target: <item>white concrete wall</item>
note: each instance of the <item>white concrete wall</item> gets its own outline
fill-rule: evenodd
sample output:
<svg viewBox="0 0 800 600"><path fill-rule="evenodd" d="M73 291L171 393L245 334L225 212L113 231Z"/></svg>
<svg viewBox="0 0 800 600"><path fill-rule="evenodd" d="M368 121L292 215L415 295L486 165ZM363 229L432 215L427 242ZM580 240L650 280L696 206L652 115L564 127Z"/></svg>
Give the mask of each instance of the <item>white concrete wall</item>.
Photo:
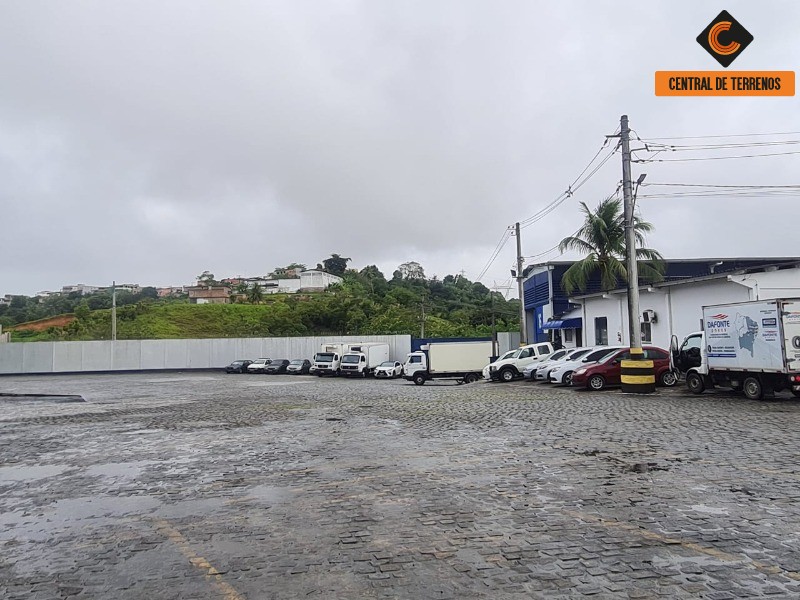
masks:
<svg viewBox="0 0 800 600"><path fill-rule="evenodd" d="M408 335L373 336L262 338L143 340L72 342L53 342L9 343L0 345L0 374L110 371L176 369L220 368L237 359L266 357L276 359L312 358L322 344L336 341L347 342L380 342L389 344L391 360L403 360L410 351L411 339Z"/></svg>
<svg viewBox="0 0 800 600"><path fill-rule="evenodd" d="M702 311L702 306L751 300L750 291L747 287L726 279L719 279L658 288L640 290L640 311L653 310L658 321L652 325L651 345L669 349L671 336L676 335L681 339L690 333L699 330ZM629 342L627 299L626 293L608 294L608 298L594 297L582 300L584 307L584 328L586 345L595 345L595 317L606 317L608 321L608 344L613 345L619 343L625 345ZM789 296L800 296L800 288L788 293Z"/></svg>

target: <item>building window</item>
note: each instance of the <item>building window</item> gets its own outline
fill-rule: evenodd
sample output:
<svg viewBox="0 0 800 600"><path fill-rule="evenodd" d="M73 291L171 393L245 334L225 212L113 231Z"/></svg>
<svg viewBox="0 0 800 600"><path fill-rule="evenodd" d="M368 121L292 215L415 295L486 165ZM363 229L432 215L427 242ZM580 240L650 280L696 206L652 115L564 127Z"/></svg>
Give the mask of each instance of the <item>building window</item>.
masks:
<svg viewBox="0 0 800 600"><path fill-rule="evenodd" d="M595 345L608 345L608 332L607 317L595 317Z"/></svg>
<svg viewBox="0 0 800 600"><path fill-rule="evenodd" d="M642 343L652 343L652 324L649 322L641 322L641 327Z"/></svg>
<svg viewBox="0 0 800 600"><path fill-rule="evenodd" d="M567 343L572 343L573 341L573 330L571 329L564 329L563 332L564 341Z"/></svg>

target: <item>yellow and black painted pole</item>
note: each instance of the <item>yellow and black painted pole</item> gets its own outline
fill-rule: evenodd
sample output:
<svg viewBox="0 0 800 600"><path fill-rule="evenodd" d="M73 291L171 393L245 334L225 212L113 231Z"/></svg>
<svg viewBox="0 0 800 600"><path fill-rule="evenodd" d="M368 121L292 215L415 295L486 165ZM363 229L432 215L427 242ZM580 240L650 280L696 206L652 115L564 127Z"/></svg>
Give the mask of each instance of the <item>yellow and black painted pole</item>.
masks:
<svg viewBox="0 0 800 600"><path fill-rule="evenodd" d="M651 393L655 391L656 385L653 359L645 359L642 348L631 348L631 359L621 361L621 388L623 392L634 393Z"/></svg>

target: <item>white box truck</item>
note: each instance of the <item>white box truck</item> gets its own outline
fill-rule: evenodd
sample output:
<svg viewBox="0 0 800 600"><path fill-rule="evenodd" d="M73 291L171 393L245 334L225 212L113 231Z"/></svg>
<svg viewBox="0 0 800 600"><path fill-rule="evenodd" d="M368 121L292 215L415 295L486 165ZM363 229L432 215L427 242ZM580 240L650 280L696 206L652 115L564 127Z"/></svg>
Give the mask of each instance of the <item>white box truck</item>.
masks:
<svg viewBox="0 0 800 600"><path fill-rule="evenodd" d="M341 374L347 376L357 376L366 377L372 374L377 367L382 363L389 360L390 349L388 343L370 342L372 343L349 344L347 350L343 355L341 361Z"/></svg>
<svg viewBox="0 0 800 600"><path fill-rule="evenodd" d="M321 344L320 350L315 356L313 365L315 373L319 376L340 374L342 355L348 351L348 344L341 342L328 342Z"/></svg>
<svg viewBox="0 0 800 600"><path fill-rule="evenodd" d="M711 387L727 387L742 392L750 399L760 399L777 391L787 389L800 398L800 299L777 299L771 300L704 306L702 310L703 331L689 334L679 347L676 336L671 341L671 359L674 370L685 378L689 390L698 394Z"/></svg>
<svg viewBox="0 0 800 600"><path fill-rule="evenodd" d="M423 346L422 350L408 354L404 367L404 378L418 385L423 385L427 380L442 379L455 379L468 383L473 383L481 379L481 372L492 354L492 341L476 341L474 342L433 342Z"/></svg>

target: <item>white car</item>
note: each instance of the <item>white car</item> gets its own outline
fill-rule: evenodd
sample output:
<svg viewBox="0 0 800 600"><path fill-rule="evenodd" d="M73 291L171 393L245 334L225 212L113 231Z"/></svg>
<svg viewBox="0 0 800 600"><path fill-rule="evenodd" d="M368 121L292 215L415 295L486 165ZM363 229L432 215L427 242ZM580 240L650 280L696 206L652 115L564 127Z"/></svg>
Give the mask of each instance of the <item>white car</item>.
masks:
<svg viewBox="0 0 800 600"><path fill-rule="evenodd" d="M251 363L247 368L247 372L250 374L260 373L264 373L266 368L272 361L270 358L258 358Z"/></svg>
<svg viewBox="0 0 800 600"><path fill-rule="evenodd" d="M403 376L403 365L397 361L385 361L375 368L374 375L375 378L395 378Z"/></svg>
<svg viewBox="0 0 800 600"><path fill-rule="evenodd" d="M533 381L535 376L539 369L543 369L566 356L571 350L569 349L562 349L554 352L546 358L538 362L532 363L526 366L522 371L523 377L527 380Z"/></svg>
<svg viewBox="0 0 800 600"><path fill-rule="evenodd" d="M578 347L570 350L560 358L555 360L546 362L541 365L541 368L536 370L534 374L534 380L543 382L550 383L549 375L551 371L555 369L565 362L579 359L596 348L593 347Z"/></svg>
<svg viewBox="0 0 800 600"><path fill-rule="evenodd" d="M571 385L573 372L579 368L598 361L610 353L623 348L620 346L602 346L594 349L584 355L580 358L562 363L550 372L550 381L557 384Z"/></svg>

